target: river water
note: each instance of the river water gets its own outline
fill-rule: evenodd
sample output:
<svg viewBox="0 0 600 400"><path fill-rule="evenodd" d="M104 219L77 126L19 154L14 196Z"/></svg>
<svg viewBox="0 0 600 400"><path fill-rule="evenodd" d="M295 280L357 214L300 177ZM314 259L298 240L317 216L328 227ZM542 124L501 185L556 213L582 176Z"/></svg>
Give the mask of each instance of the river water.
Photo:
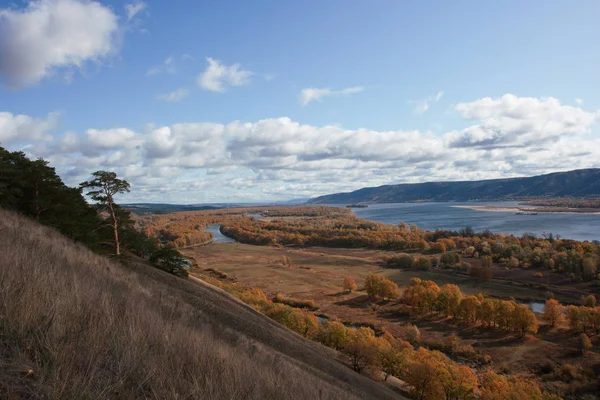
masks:
<svg viewBox="0 0 600 400"><path fill-rule="evenodd" d="M235 240L224 235L220 232L220 225L218 224L208 226L204 231L206 232L210 232L212 234L214 243L233 243L237 242Z"/></svg>
<svg viewBox="0 0 600 400"><path fill-rule="evenodd" d="M517 215L513 212L503 212L479 211L455 206L480 206L491 205L499 207L508 206L516 206L519 202L485 202L469 203L449 202L447 203L395 203L373 204L366 208L353 208L352 210L359 218L391 224L397 224L404 222L417 225L422 228L429 230L442 229L457 230L470 226L477 232L487 229L495 233L504 233L518 235L525 233L532 233L538 235L545 233L552 233L568 239L581 240L600 240L600 214L550 213L539 213L535 215ZM339 207L345 207L345 205L335 205Z"/></svg>

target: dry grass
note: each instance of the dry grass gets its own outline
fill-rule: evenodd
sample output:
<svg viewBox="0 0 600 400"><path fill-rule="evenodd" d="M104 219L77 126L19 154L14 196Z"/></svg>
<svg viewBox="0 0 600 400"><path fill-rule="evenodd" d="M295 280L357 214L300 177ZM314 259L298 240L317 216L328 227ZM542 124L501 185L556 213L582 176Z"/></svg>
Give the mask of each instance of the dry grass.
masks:
<svg viewBox="0 0 600 400"><path fill-rule="evenodd" d="M316 353L316 345L307 342L306 353L323 364L322 368L291 357L288 353L267 345L252 335L239 333L247 329L234 313L225 312L222 320L214 319L219 306L205 299L209 294L196 292L201 287L134 262L127 268L100 257L51 230L0 209L0 398L106 399L306 399L360 398L371 392L374 398L394 398L393 394L383 388L370 387L369 379L333 368L327 354ZM248 326L257 325L256 330L273 329L279 334L278 341L293 349L301 339L290 332L280 333L276 325L263 327L261 320L269 321L248 309ZM225 300L225 295L215 292L209 296L220 296Z"/></svg>

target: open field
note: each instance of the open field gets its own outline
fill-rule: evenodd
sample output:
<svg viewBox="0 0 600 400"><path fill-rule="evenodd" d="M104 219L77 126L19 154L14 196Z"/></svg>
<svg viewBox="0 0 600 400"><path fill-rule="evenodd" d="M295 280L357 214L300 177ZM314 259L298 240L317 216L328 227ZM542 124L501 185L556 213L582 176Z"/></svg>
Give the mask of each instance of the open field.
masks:
<svg viewBox="0 0 600 400"><path fill-rule="evenodd" d="M465 326L443 317L419 318L396 312L396 302L372 301L361 288L368 274L380 274L396 282L401 289L407 287L413 277L435 281L440 286L446 283L456 283L465 294L485 293L498 298L516 298L544 301L548 293L546 289L536 287L541 280L532 276L531 271L517 269L508 271L497 266L492 267L499 278L486 282L475 282L465 274L438 271L398 270L384 267L383 259L389 252L379 250L357 249L337 249L317 247L305 248L292 248L225 243L216 243L208 246L185 249L183 253L197 262L196 270L213 268L228 275L229 279L248 286L261 288L271 297L277 293L303 300L314 300L319 308L315 313L350 324L373 326L379 331L387 331L400 338L408 322L417 325L425 342L441 342L451 334L457 334L464 345L472 345L481 360L486 360L495 371L527 376L537 376L548 388L563 394L573 387L545 371L545 377L540 371L554 370L564 365L576 365L589 373L600 366L600 356L595 352L581 358L577 352L577 338L563 322L553 329L542 323L538 335L522 340L508 333L478 326ZM553 290L558 300L576 303L580 293L588 292L588 287L569 284L563 274L545 274L545 282L556 286ZM343 292L341 285L344 276L352 276L358 284L358 290L352 293ZM289 267L282 262L284 256L290 259Z"/></svg>
<svg viewBox="0 0 600 400"><path fill-rule="evenodd" d="M345 249L320 247L300 248L257 246L238 243L215 243L208 246L192 247L182 250L183 254L196 260L200 268L211 267L235 276L240 282L260 287L269 293L281 292L300 297L312 296L340 289L343 276L352 276L360 282L371 273L380 274L396 282L401 289L406 288L413 277L435 281L440 286L447 283L457 284L465 294L485 293L491 297L543 301L548 298L548 289L542 286L550 284L554 297L565 303L578 302L581 294L590 293L590 283L568 283L563 274L545 272L543 278L533 277L531 271L519 269L506 270L497 266L492 267L496 278L486 282L475 282L465 274L447 270L435 269L430 271L404 270L386 267L383 260L393 252L365 249ZM289 268L282 265L283 256L289 257L292 262ZM475 266L480 261L475 259L466 259Z"/></svg>

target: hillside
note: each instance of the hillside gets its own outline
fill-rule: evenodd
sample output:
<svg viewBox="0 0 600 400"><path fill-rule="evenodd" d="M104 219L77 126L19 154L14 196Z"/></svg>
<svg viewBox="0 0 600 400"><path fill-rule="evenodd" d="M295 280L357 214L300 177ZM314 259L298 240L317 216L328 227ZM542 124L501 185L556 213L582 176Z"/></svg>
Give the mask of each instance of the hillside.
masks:
<svg viewBox="0 0 600 400"><path fill-rule="evenodd" d="M52 230L16 214L0 209L0 254L0 398L107 399L118 398L137 399L193 398L228 399L392 399L400 397L383 386L354 372L336 360L337 352L304 339L215 288L189 280L177 278L134 259L125 267L97 255Z"/></svg>
<svg viewBox="0 0 600 400"><path fill-rule="evenodd" d="M436 182L390 185L363 188L349 193L339 193L321 196L307 201L312 204L340 204L364 202L380 203L426 201L504 200L532 198L574 196L579 197L591 197L600 196L600 169L584 169L566 172L562 172L530 177L485 180L475 181Z"/></svg>

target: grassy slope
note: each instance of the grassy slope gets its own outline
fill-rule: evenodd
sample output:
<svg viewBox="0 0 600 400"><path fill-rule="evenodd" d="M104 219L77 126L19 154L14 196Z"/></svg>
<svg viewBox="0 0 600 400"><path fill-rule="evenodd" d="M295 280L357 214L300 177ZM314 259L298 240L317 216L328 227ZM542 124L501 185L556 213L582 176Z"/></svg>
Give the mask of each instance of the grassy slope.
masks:
<svg viewBox="0 0 600 400"><path fill-rule="evenodd" d="M335 362L336 353L291 332L225 294L207 286L179 279L134 261L126 268L98 256L49 229L0 209L0 398L84 398L107 399L154 398L268 399L399 398L393 392Z"/></svg>

